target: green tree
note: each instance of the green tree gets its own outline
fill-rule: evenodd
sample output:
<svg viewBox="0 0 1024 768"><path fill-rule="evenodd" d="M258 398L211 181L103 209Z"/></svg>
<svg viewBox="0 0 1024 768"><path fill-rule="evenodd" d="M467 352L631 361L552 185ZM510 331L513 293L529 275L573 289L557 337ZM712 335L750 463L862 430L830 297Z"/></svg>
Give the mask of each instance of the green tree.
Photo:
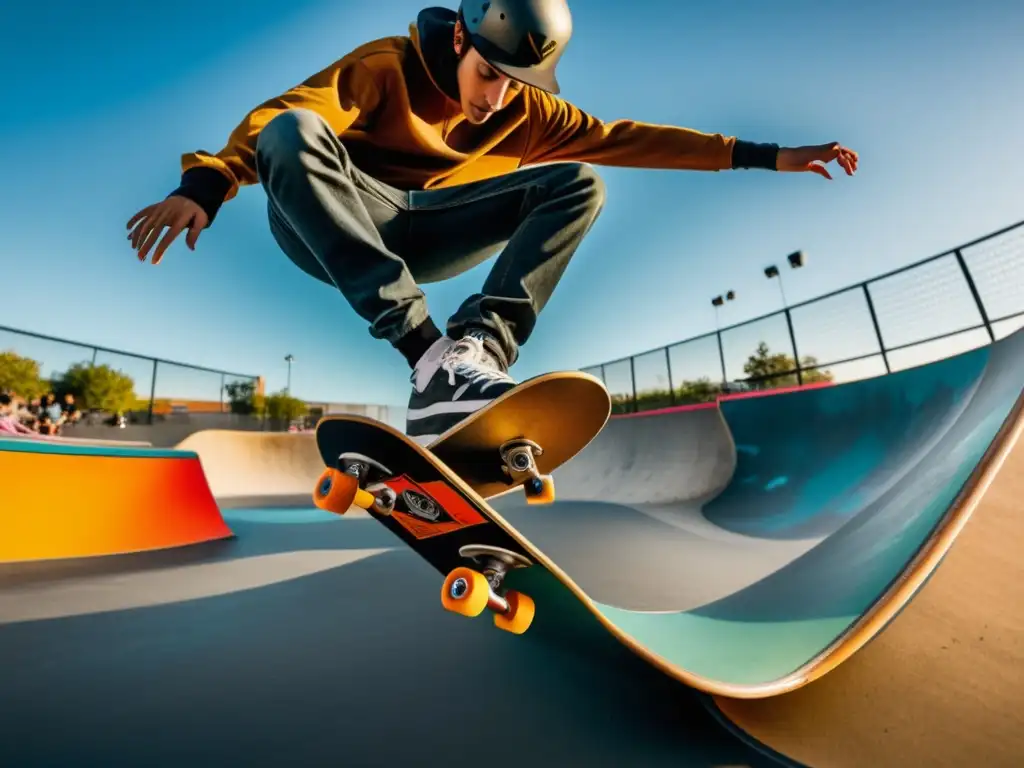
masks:
<svg viewBox="0 0 1024 768"><path fill-rule="evenodd" d="M230 412L234 414L245 415L249 415L255 412L257 408L255 401L255 382L251 381L237 381L225 385L225 394L229 397Z"/></svg>
<svg viewBox="0 0 1024 768"><path fill-rule="evenodd" d="M54 379L54 389L61 394L70 393L74 395L80 408L87 410L100 410L112 413L119 413L131 410L137 399L134 390L134 382L131 377L107 365L91 365L87 363L77 363Z"/></svg>
<svg viewBox="0 0 1024 768"><path fill-rule="evenodd" d="M21 397L30 399L44 395L49 389L49 383L40 377L40 364L35 360L21 356L12 351L0 352L0 391L15 393Z"/></svg>
<svg viewBox="0 0 1024 768"><path fill-rule="evenodd" d="M818 368L818 359L814 356L804 356L802 359L802 378L804 384L811 383L830 382L834 381L834 374L826 369Z"/></svg>
<svg viewBox="0 0 1024 768"><path fill-rule="evenodd" d="M306 414L308 405L300 399L293 397L283 390L266 397L264 405L267 417L272 420L290 422Z"/></svg>
<svg viewBox="0 0 1024 768"><path fill-rule="evenodd" d="M720 383L713 382L707 377L703 377L695 380L684 380L677 389L677 400L684 403L695 402L707 402L712 400L720 393L722 388Z"/></svg>
<svg viewBox="0 0 1024 768"><path fill-rule="evenodd" d="M755 388L766 389L798 385L796 373L789 373L797 368L795 358L782 353L772 354L767 344L761 341L754 354L749 357L743 368L748 377L757 380L752 383ZM834 379L832 372L818 368L818 362L815 356L804 356L801 363L803 383L828 382Z"/></svg>

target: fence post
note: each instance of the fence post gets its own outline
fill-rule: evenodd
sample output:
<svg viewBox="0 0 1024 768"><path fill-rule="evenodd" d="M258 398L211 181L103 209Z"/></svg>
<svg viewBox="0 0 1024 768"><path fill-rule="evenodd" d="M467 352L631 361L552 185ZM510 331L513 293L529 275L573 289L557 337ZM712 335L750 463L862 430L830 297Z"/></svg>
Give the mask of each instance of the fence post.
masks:
<svg viewBox="0 0 1024 768"><path fill-rule="evenodd" d="M798 386L802 386L802 368L795 338L795 334L791 317L791 313L788 307L783 310L786 317L792 348L794 352L794 358L796 365L796 371Z"/></svg>
<svg viewBox="0 0 1024 768"><path fill-rule="evenodd" d="M721 332L720 330L716 330L716 336L719 350L722 379L721 379L723 386L727 384L728 381L724 356L724 351Z"/></svg>
<svg viewBox="0 0 1024 768"><path fill-rule="evenodd" d="M147 420L148 424L152 425L153 421L153 415L156 385L158 361L154 358L153 365L150 396Z"/></svg>
<svg viewBox="0 0 1024 768"><path fill-rule="evenodd" d="M90 364L90 368L94 368L95 366L95 362L98 351L97 348L93 347L92 355Z"/></svg>
<svg viewBox="0 0 1024 768"><path fill-rule="evenodd" d="M962 254L961 250L957 248L954 253L960 267L962 271L969 289L975 301L987 332L990 338L990 341L994 342L995 338L991 323L975 283Z"/></svg>
<svg viewBox="0 0 1024 768"><path fill-rule="evenodd" d="M634 413L638 412L638 405L635 373L634 356L629 357L630 364L632 395L633 411Z"/></svg>
<svg viewBox="0 0 1024 768"><path fill-rule="evenodd" d="M224 373L221 374L220 389L220 412L224 414L224 396L226 383L225 379L225 375Z"/></svg>
<svg viewBox="0 0 1024 768"><path fill-rule="evenodd" d="M666 345L665 352L667 375L669 391L670 405L675 406L674 386L673 382L671 362L669 351L670 348Z"/></svg>
<svg viewBox="0 0 1024 768"><path fill-rule="evenodd" d="M861 285L863 290L876 335L879 345L879 349L881 353L887 374L891 374L891 369L876 313L870 293L867 281Z"/></svg>

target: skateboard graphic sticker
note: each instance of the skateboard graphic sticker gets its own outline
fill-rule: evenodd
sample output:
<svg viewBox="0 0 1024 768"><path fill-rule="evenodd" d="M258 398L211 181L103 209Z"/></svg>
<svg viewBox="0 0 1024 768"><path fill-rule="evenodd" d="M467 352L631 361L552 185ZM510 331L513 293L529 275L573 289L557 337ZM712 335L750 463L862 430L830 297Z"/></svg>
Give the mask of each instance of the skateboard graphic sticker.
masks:
<svg viewBox="0 0 1024 768"><path fill-rule="evenodd" d="M387 482L397 495L397 503L391 517L417 539L421 540L456 531L467 527L487 523L486 519L444 481L431 481L419 484L404 474Z"/></svg>

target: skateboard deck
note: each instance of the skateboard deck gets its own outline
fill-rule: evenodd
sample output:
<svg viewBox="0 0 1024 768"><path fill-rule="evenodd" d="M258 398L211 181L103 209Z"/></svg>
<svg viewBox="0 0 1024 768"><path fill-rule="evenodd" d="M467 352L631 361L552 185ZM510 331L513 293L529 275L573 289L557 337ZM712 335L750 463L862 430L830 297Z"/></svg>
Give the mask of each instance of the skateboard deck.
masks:
<svg viewBox="0 0 1024 768"><path fill-rule="evenodd" d="M524 633L533 621L535 606L531 597L505 588L504 577L514 569L537 567L537 555L485 501L464 484L452 469L398 430L362 415L343 415L321 420L316 430L317 445L326 467L312 492L315 506L342 516L354 505L363 508L442 575L441 600L444 609L467 616L477 616L490 608L496 627L517 634Z"/></svg>
<svg viewBox="0 0 1024 768"><path fill-rule="evenodd" d="M586 447L605 426L611 414L611 398L601 380L589 374L576 371L563 371L540 375L522 382L441 435L427 446L428 450L449 467L478 494L487 499L524 485L529 499L543 503L553 499L552 472ZM508 455L508 462L502 459L503 447Z"/></svg>

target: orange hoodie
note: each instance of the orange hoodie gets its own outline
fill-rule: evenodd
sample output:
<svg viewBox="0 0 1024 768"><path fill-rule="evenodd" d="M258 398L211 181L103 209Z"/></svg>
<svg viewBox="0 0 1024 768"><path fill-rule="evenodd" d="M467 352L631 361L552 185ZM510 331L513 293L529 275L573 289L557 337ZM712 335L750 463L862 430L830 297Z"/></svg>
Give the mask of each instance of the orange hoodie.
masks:
<svg viewBox="0 0 1024 768"><path fill-rule="evenodd" d="M212 221L221 204L235 196L240 186L256 183L255 150L260 130L275 116L288 109L307 108L321 115L345 146L354 164L367 174L403 190L441 188L505 174L527 165L555 161L578 161L601 165L662 169L717 171L737 167L774 168L776 145L757 144L689 129L623 120L605 123L556 96L528 86L510 87L507 105L481 126L466 122L459 103L452 36L455 12L434 7L421 12L406 36L388 37L364 44L297 86L251 110L231 134L225 147L215 154L199 151L182 155L182 185L173 193L187 196L203 206Z"/></svg>

